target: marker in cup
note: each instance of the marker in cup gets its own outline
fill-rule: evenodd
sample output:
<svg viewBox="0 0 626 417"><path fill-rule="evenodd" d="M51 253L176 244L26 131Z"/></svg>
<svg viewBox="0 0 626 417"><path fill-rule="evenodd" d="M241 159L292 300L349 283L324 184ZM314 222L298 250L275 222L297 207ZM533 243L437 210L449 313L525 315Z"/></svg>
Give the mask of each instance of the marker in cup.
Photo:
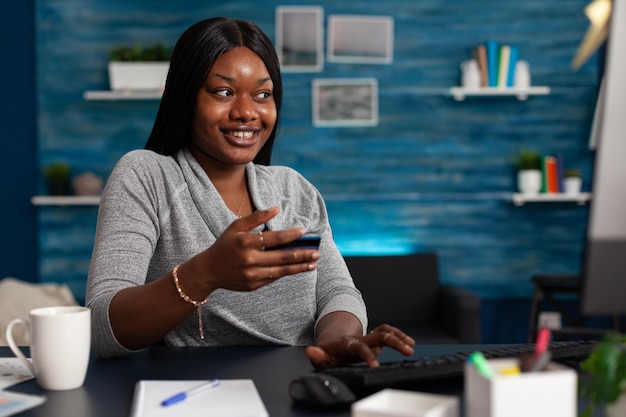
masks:
<svg viewBox="0 0 626 417"><path fill-rule="evenodd" d="M479 373L488 379L492 379L495 375L495 373L489 364L484 356L481 351L476 351L469 356L469 360L476 368Z"/></svg>

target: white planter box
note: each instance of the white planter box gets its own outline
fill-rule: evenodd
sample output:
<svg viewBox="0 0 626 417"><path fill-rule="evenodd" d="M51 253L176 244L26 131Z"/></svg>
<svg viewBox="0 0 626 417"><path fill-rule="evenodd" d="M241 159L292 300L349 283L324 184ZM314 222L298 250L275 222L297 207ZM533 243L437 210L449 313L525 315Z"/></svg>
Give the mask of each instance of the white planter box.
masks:
<svg viewBox="0 0 626 417"><path fill-rule="evenodd" d="M169 68L169 62L109 62L108 67L110 86L111 90L163 90Z"/></svg>

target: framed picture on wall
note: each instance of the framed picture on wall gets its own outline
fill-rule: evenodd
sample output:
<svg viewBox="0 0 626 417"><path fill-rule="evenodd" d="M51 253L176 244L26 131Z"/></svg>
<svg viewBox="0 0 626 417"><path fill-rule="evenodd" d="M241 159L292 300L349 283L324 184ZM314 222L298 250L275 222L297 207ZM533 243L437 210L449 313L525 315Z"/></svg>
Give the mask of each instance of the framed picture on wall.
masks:
<svg viewBox="0 0 626 417"><path fill-rule="evenodd" d="M389 16L363 16L341 15L331 15L328 19L328 35L327 58L329 62L358 63L390 64L393 60L394 31L393 26L393 18Z"/></svg>
<svg viewBox="0 0 626 417"><path fill-rule="evenodd" d="M344 79L313 79L312 90L313 125L319 127L346 126L374 126L378 124L378 86L376 78L348 78Z"/></svg>
<svg viewBox="0 0 626 417"><path fill-rule="evenodd" d="M314 6L278 6L276 10L276 50L283 72L321 72L323 68L323 8Z"/></svg>

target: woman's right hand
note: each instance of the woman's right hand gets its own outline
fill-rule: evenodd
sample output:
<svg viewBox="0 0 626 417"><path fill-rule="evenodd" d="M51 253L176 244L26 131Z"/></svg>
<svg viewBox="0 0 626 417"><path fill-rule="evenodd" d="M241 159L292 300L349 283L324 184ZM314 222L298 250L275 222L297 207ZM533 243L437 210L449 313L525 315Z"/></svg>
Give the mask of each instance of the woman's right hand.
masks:
<svg viewBox="0 0 626 417"><path fill-rule="evenodd" d="M316 262L319 258L319 251L311 249L291 249L268 251L264 250L269 247L293 241L303 236L307 232L303 228L298 227L277 231L267 231L256 233L250 231L256 227L264 224L277 215L279 211L278 206L265 210L255 212L248 216L238 219L231 224L210 248L194 257L194 262L201 266L202 271L199 276L206 276L206 282L212 290L222 288L237 291L251 291L270 284L274 281L283 277L316 269Z"/></svg>

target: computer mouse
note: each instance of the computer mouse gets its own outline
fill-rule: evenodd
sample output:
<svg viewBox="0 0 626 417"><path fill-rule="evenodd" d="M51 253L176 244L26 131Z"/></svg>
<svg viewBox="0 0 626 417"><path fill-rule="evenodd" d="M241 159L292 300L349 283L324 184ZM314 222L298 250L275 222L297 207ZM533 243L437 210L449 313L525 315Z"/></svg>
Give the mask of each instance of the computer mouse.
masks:
<svg viewBox="0 0 626 417"><path fill-rule="evenodd" d="M332 376L322 373L315 372L303 375L295 379L290 383L289 392L291 399L297 404L309 407L320 408L337 408L349 405L354 402L356 398L352 391L340 380Z"/></svg>

